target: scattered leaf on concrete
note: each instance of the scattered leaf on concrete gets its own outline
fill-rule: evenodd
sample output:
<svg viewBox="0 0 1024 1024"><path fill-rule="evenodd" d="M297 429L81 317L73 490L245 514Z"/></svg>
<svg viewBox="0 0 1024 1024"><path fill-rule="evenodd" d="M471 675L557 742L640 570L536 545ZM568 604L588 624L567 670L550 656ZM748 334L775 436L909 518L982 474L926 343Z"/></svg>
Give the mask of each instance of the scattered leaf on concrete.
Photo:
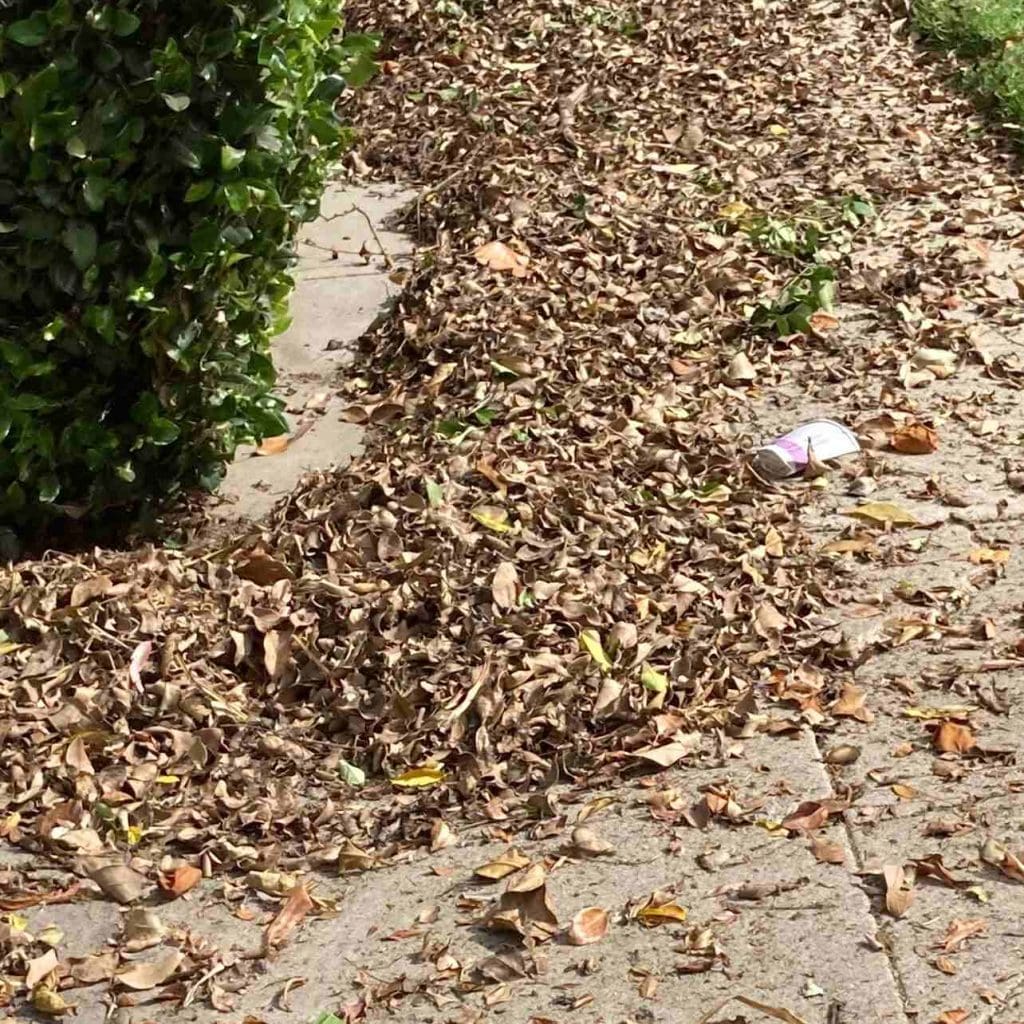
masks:
<svg viewBox="0 0 1024 1024"><path fill-rule="evenodd" d="M838 865L842 865L845 861L845 849L841 844L829 841L819 836L811 836L810 849L813 855L819 862Z"/></svg>
<svg viewBox="0 0 1024 1024"><path fill-rule="evenodd" d="M656 891L635 911L634 916L637 921L645 927L649 928L667 924L684 922L687 916L687 911L676 902L675 898L668 894Z"/></svg>
<svg viewBox="0 0 1024 1024"><path fill-rule="evenodd" d="M121 904L130 904L139 898L146 889L146 879L123 863L111 863L100 858L83 858L83 866L87 874L100 888L105 894Z"/></svg>
<svg viewBox="0 0 1024 1024"><path fill-rule="evenodd" d="M969 939L982 935L987 931L988 925L984 919L958 919L954 918L948 925L945 933L936 946L946 953L958 952Z"/></svg>
<svg viewBox="0 0 1024 1024"><path fill-rule="evenodd" d="M492 860L474 870L474 876L491 881L498 881L527 866L530 862L530 858L514 847Z"/></svg>
<svg viewBox="0 0 1024 1024"><path fill-rule="evenodd" d="M158 883L161 890L168 895L174 897L180 896L194 888L202 879L202 870L192 865L182 865L169 872L161 872L158 876Z"/></svg>
<svg viewBox="0 0 1024 1024"><path fill-rule="evenodd" d="M609 922L608 912L601 908L595 907L588 907L580 911L574 916L566 933L566 937L571 945L579 946L592 944L600 940L607 934Z"/></svg>
<svg viewBox="0 0 1024 1024"><path fill-rule="evenodd" d="M899 526L916 526L920 525L919 521L910 513L898 505L887 502L868 502L851 509L846 510L841 514L875 524Z"/></svg>
<svg viewBox="0 0 1024 1024"><path fill-rule="evenodd" d="M162 955L153 961L132 963L118 970L115 975L115 982L133 990L146 991L160 986L172 977L185 958L183 953L176 950Z"/></svg>
<svg viewBox="0 0 1024 1024"><path fill-rule="evenodd" d="M833 705L831 709L832 714L838 717L851 717L866 723L873 721L874 715L866 706L866 691L849 682L844 684L840 697Z"/></svg>
<svg viewBox="0 0 1024 1024"><path fill-rule="evenodd" d="M269 953L284 943L288 937L315 906L305 886L300 883L292 889L279 912L267 927L263 939L263 950Z"/></svg>
<svg viewBox="0 0 1024 1024"><path fill-rule="evenodd" d="M824 826L828 820L831 812L828 806L816 801L804 801L782 821L781 827L789 831L800 831L811 832Z"/></svg>
<svg viewBox="0 0 1024 1024"><path fill-rule="evenodd" d="M882 872L886 887L885 898L885 906L890 915L897 918L902 916L912 903L914 896L913 890L902 865L891 864L885 865Z"/></svg>
<svg viewBox="0 0 1024 1024"><path fill-rule="evenodd" d="M969 561L973 564L985 564L1004 565L1009 561L1011 552L1006 549L979 548L971 551L968 556Z"/></svg>
<svg viewBox="0 0 1024 1024"><path fill-rule="evenodd" d="M967 725L953 721L947 720L941 722L933 732L933 746L942 753L950 753L965 754L976 748L976 742L973 732Z"/></svg>
<svg viewBox="0 0 1024 1024"><path fill-rule="evenodd" d="M890 436L890 445L895 451L905 454L929 454L936 451L939 445L937 432L921 423L913 423L897 428Z"/></svg>

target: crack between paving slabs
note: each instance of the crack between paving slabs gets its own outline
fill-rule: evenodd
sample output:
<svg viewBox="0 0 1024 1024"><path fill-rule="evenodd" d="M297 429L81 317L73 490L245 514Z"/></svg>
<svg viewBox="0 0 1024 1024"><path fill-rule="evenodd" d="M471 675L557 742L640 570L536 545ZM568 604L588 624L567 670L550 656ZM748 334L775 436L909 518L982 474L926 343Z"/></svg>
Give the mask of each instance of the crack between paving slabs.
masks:
<svg viewBox="0 0 1024 1024"><path fill-rule="evenodd" d="M884 936L884 941L878 942L885 954L889 972L899 997L904 1015L909 1020L912 1016L909 993L894 952L888 941L888 937ZM858 876L864 871L864 858L856 839L855 831L844 815L842 819L842 825ZM861 892L867 904L867 912L875 924L877 930L882 928L884 934L885 923L874 909L870 898L859 883L857 887ZM820 764L824 765L823 752L819 744L817 735L812 729L811 734L813 746ZM834 799L839 797L830 775L825 771L829 792Z"/></svg>

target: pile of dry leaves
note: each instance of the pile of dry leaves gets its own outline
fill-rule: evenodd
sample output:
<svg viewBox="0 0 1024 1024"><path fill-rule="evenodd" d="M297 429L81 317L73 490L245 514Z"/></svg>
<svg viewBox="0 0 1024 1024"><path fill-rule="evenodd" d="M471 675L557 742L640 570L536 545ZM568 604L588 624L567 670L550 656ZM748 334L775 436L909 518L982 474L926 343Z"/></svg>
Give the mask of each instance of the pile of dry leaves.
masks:
<svg viewBox="0 0 1024 1024"><path fill-rule="evenodd" d="M350 21L384 36L381 77L343 111L364 133L356 164L423 187L407 218L423 249L395 313L365 340L365 365L341 385L351 396L350 418L369 425L367 453L344 471L313 474L258 531L227 546L47 557L2 574L2 610L0 836L34 853L93 858L164 849L211 872L223 867L264 868L333 849L354 836L380 844L428 837L435 819L475 794L492 817L510 815L534 788L600 768L667 767L695 750L695 732L736 729L780 667L827 659L836 635L814 628L830 597L801 536L793 497L767 490L744 469L751 444L751 362L778 366L828 337L779 339L749 326L750 305L775 294L794 276L792 257L764 251L737 224L750 209L794 216L866 190L872 154L846 151L826 126L832 68L786 44L786 4L675 2L593 6L566 1L385 5L355 0ZM367 797L392 784L399 798L379 806Z"/></svg>

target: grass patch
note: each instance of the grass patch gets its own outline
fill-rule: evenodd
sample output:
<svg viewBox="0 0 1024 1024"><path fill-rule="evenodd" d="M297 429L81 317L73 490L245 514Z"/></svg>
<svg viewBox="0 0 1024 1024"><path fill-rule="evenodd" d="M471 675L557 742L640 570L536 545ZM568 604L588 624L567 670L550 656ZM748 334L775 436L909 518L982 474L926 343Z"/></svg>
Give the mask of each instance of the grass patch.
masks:
<svg viewBox="0 0 1024 1024"><path fill-rule="evenodd" d="M915 0L913 7L914 26L936 45L952 50L970 62L963 74L965 85L1004 120L1024 129L1024 6L1020 0Z"/></svg>

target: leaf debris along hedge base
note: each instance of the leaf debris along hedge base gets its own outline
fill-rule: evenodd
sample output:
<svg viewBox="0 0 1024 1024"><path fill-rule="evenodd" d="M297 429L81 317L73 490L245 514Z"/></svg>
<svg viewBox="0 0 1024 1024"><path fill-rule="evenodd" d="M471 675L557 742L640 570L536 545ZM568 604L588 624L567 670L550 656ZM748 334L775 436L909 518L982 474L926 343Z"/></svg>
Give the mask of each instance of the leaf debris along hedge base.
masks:
<svg viewBox="0 0 1024 1024"><path fill-rule="evenodd" d="M55 0L50 5L14 0L0 6L0 526L23 526L53 515L98 515L111 506L165 497L184 487L215 485L237 445L287 430L273 385L269 338L286 324L293 241L298 225L316 215L328 164L348 137L334 116L334 103L345 84L344 74L365 78L372 39L341 40L338 0L283 5L265 0L127 0L117 5L86 0Z"/></svg>

